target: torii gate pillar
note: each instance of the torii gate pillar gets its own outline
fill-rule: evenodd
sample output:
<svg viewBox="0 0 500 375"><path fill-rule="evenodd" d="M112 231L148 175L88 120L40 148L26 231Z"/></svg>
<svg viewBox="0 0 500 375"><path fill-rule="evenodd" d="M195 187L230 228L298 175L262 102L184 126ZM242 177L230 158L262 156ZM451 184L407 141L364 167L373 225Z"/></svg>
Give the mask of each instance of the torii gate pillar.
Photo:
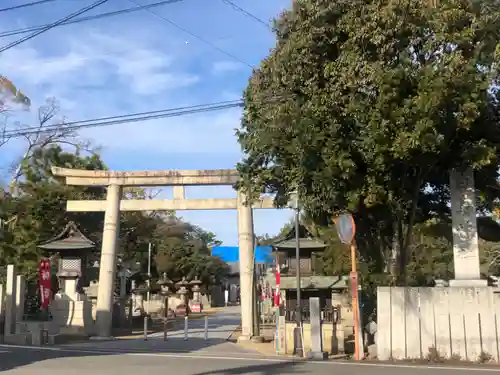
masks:
<svg viewBox="0 0 500 375"><path fill-rule="evenodd" d="M244 206L245 196L240 192L238 192L237 204L238 220L238 234L239 256L240 284L241 321L242 331L239 340L249 340L253 335L253 302L252 298L253 294L253 275L255 243L254 240L253 211L252 206Z"/></svg>
<svg viewBox="0 0 500 375"><path fill-rule="evenodd" d="M118 236L120 225L120 202L122 189L120 185L108 185L107 191L106 208L105 213L99 273L99 281L96 316L96 325L98 337L106 338L112 336L112 331L113 295L115 283Z"/></svg>

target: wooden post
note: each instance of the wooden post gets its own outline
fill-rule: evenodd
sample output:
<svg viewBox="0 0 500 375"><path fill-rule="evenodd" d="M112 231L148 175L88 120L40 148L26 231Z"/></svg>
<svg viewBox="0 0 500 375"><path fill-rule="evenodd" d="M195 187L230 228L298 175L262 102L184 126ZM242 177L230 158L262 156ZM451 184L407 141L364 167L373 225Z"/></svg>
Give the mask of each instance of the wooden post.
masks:
<svg viewBox="0 0 500 375"><path fill-rule="evenodd" d="M355 349L355 360L361 360L364 353L362 338L360 334L361 330L360 323L360 313L358 293L357 253L357 248L355 238L356 228L353 216L350 214L344 214L333 218L333 219L341 242L350 246L351 258L351 270L350 274L353 318L353 325Z"/></svg>

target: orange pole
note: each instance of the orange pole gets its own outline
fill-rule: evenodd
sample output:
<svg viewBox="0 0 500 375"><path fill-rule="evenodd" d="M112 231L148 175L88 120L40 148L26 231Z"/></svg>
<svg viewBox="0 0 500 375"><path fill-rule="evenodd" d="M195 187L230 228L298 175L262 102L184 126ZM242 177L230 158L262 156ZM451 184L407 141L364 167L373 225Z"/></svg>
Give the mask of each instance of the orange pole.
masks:
<svg viewBox="0 0 500 375"><path fill-rule="evenodd" d="M357 250L355 242L353 241L350 246L351 256L351 272L357 272L357 261L356 256Z"/></svg>
<svg viewBox="0 0 500 375"><path fill-rule="evenodd" d="M357 261L356 257L357 249L355 241L353 241L350 246L351 256L351 272L352 302L354 325L354 332L355 356L355 360L360 360L361 358L360 353L359 332L360 326L359 328L358 305L358 288L357 265Z"/></svg>

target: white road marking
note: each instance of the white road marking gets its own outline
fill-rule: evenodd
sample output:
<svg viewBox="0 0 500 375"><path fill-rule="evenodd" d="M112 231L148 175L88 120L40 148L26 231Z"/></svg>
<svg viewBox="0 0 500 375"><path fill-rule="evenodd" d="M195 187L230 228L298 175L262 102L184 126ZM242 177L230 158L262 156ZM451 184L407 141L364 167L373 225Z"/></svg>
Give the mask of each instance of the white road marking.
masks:
<svg viewBox="0 0 500 375"><path fill-rule="evenodd" d="M0 344L0 347L7 348L25 349L43 351L68 352L95 354L119 354L127 356L156 357L161 357L177 359L227 360L239 361L277 363L286 362L294 362L308 364L339 366L377 367L386 368L402 368L420 370L433 370L483 372L500 372L500 367L496 368L488 367L474 367L442 366L422 365L378 363L355 362L339 361L305 361L293 358L265 358L222 356L185 354L153 353L145 353L123 352L108 350L104 350L51 347L39 347L16 345L10 345Z"/></svg>

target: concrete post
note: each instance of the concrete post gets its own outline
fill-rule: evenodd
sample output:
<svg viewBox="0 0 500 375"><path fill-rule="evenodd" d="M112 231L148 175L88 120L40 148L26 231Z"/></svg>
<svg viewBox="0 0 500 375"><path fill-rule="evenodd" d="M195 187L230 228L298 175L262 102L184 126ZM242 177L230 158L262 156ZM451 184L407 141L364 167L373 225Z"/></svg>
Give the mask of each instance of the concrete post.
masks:
<svg viewBox="0 0 500 375"><path fill-rule="evenodd" d="M116 258L117 244L120 222L120 211L121 189L121 185L109 185L107 191L107 195L103 234L102 241L102 247L100 261L98 294L96 314L97 337L110 337L112 328L113 296L116 266Z"/></svg>
<svg viewBox="0 0 500 375"><path fill-rule="evenodd" d="M24 313L25 293L25 279L23 275L17 275L16 282L16 322L18 322L22 321Z"/></svg>
<svg viewBox="0 0 500 375"><path fill-rule="evenodd" d="M472 168L468 168L462 171L456 170L450 170L451 209L452 213L453 247L454 259L455 280L450 280L450 286L487 286L486 280L480 280L480 263L479 256L476 212L475 195L475 188L474 177Z"/></svg>
<svg viewBox="0 0 500 375"><path fill-rule="evenodd" d="M208 339L208 317L209 316L205 315L204 320L204 340L207 341Z"/></svg>
<svg viewBox="0 0 500 375"><path fill-rule="evenodd" d="M237 204L238 220L239 265L240 269L240 289L241 317L242 333L239 340L247 340L251 338L253 334L253 321L252 317L253 309L252 293L253 289L253 281L254 245L254 239L253 216L252 208L243 204L245 197L241 192L238 192Z"/></svg>
<svg viewBox="0 0 500 375"><path fill-rule="evenodd" d="M5 318L5 325L4 334L9 335L15 333L16 306L15 302L16 292L16 280L15 269L14 265L10 264L7 267L6 297Z"/></svg>
<svg viewBox="0 0 500 375"><path fill-rule="evenodd" d="M5 300L4 285L2 284L0 284L0 321L3 321L4 319L4 313L5 305L4 298Z"/></svg>

